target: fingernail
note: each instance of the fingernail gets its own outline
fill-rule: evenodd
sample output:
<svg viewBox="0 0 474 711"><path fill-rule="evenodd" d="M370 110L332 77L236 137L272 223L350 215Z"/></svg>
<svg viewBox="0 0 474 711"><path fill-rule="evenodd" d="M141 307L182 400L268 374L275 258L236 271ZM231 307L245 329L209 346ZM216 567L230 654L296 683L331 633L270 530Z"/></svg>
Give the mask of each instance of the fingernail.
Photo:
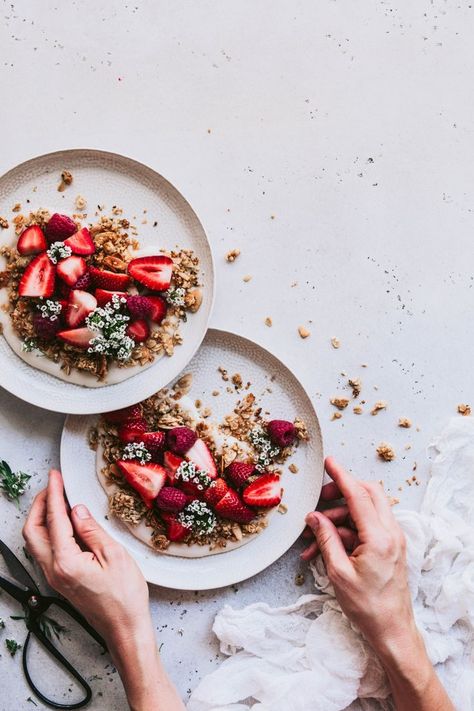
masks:
<svg viewBox="0 0 474 711"><path fill-rule="evenodd" d="M306 523L312 527L318 527L319 525L319 518L313 513L311 513L307 515L306 519Z"/></svg>
<svg viewBox="0 0 474 711"><path fill-rule="evenodd" d="M83 505L77 505L74 509L75 515L80 519L86 519L90 517L90 514L88 509Z"/></svg>

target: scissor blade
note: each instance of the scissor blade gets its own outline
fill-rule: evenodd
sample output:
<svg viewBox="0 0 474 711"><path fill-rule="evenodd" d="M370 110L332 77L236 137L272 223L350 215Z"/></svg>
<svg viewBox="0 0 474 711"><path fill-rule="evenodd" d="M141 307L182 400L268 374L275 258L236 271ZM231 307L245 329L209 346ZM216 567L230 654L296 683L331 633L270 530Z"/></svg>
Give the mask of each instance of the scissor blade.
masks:
<svg viewBox="0 0 474 711"><path fill-rule="evenodd" d="M0 588L2 589L12 596L14 599L23 604L26 604L28 600L31 596L31 592L29 590L19 586L12 581L0 575Z"/></svg>
<svg viewBox="0 0 474 711"><path fill-rule="evenodd" d="M24 586L34 593L39 594L38 587L24 566L3 541L0 540L0 553L4 559L8 570L12 577Z"/></svg>

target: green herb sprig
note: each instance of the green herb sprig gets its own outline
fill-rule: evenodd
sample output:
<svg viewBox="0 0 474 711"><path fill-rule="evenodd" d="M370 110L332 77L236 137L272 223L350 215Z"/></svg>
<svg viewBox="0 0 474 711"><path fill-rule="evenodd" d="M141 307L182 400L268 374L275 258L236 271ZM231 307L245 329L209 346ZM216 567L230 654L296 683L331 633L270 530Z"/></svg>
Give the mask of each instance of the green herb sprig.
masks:
<svg viewBox="0 0 474 711"><path fill-rule="evenodd" d="M15 640L11 639L6 639L5 642L7 649L11 656L14 657L16 653L19 649L21 649L22 645L16 642Z"/></svg>
<svg viewBox="0 0 474 711"><path fill-rule="evenodd" d="M26 486L31 476L23 472L19 471L14 473L9 465L6 461L0 461L0 489L4 492L8 499L19 505L19 497L25 493Z"/></svg>

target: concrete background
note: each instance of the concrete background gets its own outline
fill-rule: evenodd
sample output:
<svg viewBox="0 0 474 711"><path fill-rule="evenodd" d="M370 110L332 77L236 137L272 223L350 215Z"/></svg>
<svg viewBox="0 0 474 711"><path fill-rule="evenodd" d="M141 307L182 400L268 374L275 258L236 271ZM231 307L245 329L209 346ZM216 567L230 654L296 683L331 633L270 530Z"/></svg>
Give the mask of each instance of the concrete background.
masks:
<svg viewBox="0 0 474 711"><path fill-rule="evenodd" d="M219 279L213 325L241 332L272 350L301 376L320 414L326 449L363 477L383 479L404 506L417 507L428 472L425 448L461 402L474 404L472 370L474 314L473 239L473 6L461 0L428 1L278 0L157 0L59 2L18 0L0 5L1 172L32 156L61 148L94 147L123 153L153 166L179 188L199 214L215 251ZM197 594L151 589L152 609L165 664L184 695L218 662L217 646L210 629L215 612L226 603L242 606L258 599L284 605L311 588L309 574L303 587L295 587L294 577L301 569L298 543L280 561L255 578L230 589ZM0 499L2 538L21 552L21 526L32 495L42 487L48 467L57 464L62 417L32 407L0 392L1 458L32 473L31 491L23 497L20 510ZM19 654L11 660L1 638L24 639L24 625L7 617L19 611L2 595L0 609L8 628L0 632L1 710L34 708L22 676ZM76 656L80 668L92 681L96 694L92 709L126 709L120 682L104 657L82 656L85 643ZM358 417L348 409L341 420L331 421L330 397L345 390L343 373L362 378L366 412ZM60 694L67 688L45 663L36 662L46 689ZM397 450L397 460L388 464L377 461L374 448L384 439ZM377 398L388 401L388 410L372 418L368 411ZM243 253L233 265L226 264L224 254L236 246ZM420 486L405 485L416 461ZM413 419L411 430L396 428L400 415ZM304 342L297 334L299 324L308 327L312 335ZM331 336L340 337L340 350L331 348ZM264 326L265 316L272 316L273 328Z"/></svg>

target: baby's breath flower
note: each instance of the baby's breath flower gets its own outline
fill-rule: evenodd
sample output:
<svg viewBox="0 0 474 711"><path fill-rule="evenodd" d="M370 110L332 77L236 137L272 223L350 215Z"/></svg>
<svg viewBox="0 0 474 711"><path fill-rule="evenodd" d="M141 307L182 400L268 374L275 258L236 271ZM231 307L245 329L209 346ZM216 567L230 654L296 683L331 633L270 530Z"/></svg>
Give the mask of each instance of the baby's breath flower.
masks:
<svg viewBox="0 0 474 711"><path fill-rule="evenodd" d="M62 309L62 304L58 301L48 299L47 298L45 302L41 297L40 303L35 304L37 308L41 313L41 317L50 319L51 321L55 321L61 313Z"/></svg>
<svg viewBox="0 0 474 711"><path fill-rule="evenodd" d="M189 504L185 508L179 515L178 519L181 524L187 528L190 528L199 536L207 534L212 532L216 526L217 520L215 515L208 505L204 502L195 499Z"/></svg>
<svg viewBox="0 0 474 711"><path fill-rule="evenodd" d="M122 455L122 459L127 460L131 460L135 459L139 460L141 464L145 464L147 462L151 460L151 455L143 442L139 442L137 443L129 443L124 447Z"/></svg>
<svg viewBox="0 0 474 711"><path fill-rule="evenodd" d="M129 359L135 346L135 340L126 334L127 325L130 317L120 312L122 305L126 304L126 298L114 294L111 301L103 307L96 308L86 319L86 324L90 330L97 332L98 335L92 339L89 344L88 353L98 353L113 357L119 360L125 361Z"/></svg>
<svg viewBox="0 0 474 711"><path fill-rule="evenodd" d="M32 351L37 349L37 342L35 338L29 337L31 338L25 338L22 343L21 347L24 352L32 352Z"/></svg>
<svg viewBox="0 0 474 711"><path fill-rule="evenodd" d="M211 484L212 480L205 471L201 471L197 470L196 466L193 462L183 461L179 466L174 477L184 482L190 482L195 484L199 490L203 490Z"/></svg>
<svg viewBox="0 0 474 711"><path fill-rule="evenodd" d="M170 287L165 293L165 297L167 302L172 305L177 307L181 307L185 305L185 289L181 287L176 288Z"/></svg>
<svg viewBox="0 0 474 711"><path fill-rule="evenodd" d="M50 260L53 264L57 264L60 259L64 259L72 255L72 248L60 241L52 243L47 251L47 254Z"/></svg>
<svg viewBox="0 0 474 711"><path fill-rule="evenodd" d="M258 471L262 472L265 468L269 466L272 462L280 453L280 448L274 445L268 436L261 427L255 427L249 434L249 439L257 453L255 460L255 465Z"/></svg>

